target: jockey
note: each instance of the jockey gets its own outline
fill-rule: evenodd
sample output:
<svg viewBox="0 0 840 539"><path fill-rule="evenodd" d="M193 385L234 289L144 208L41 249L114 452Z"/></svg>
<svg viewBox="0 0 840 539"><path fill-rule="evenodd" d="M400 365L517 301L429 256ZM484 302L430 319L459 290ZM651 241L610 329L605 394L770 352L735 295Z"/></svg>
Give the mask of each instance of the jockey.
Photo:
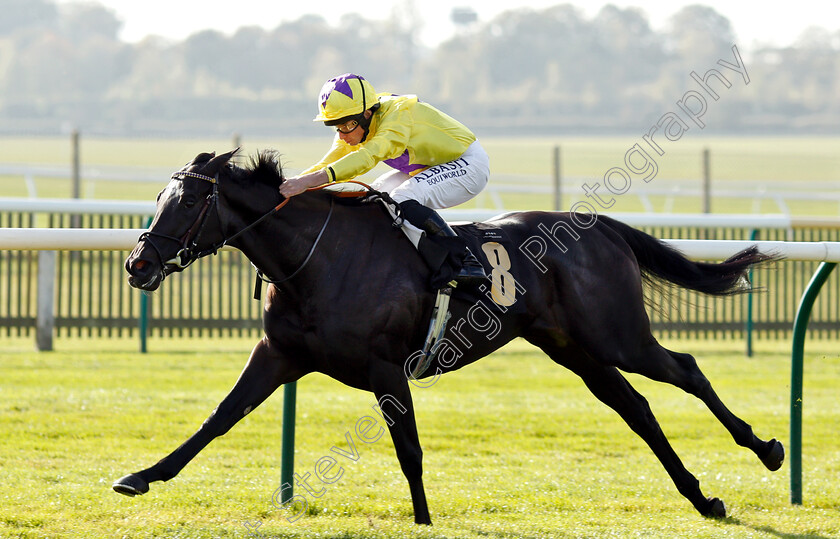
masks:
<svg viewBox="0 0 840 539"><path fill-rule="evenodd" d="M404 219L435 239L449 251L448 260L453 261L458 272L454 277L456 282L473 285L487 278L483 268L467 246L435 210L458 205L475 197L487 184L489 176L489 158L471 131L459 122L412 95L376 94L371 84L361 76L348 73L328 80L322 88L318 104L320 113L313 119L335 128L337 133L331 148L320 161L297 176L288 178L279 188L281 194L290 197L322 184L349 180L372 170L380 161L395 169L378 177L372 184L373 189L388 193L399 206ZM433 269L437 269L424 250L422 239L418 249Z"/></svg>

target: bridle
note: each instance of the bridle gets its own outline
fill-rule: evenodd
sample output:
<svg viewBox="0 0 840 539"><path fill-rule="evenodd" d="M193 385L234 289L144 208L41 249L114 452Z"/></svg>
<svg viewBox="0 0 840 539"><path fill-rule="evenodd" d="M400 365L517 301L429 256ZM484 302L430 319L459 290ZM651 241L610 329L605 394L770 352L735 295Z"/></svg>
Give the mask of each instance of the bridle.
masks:
<svg viewBox="0 0 840 539"><path fill-rule="evenodd" d="M228 243L256 226L274 214L287 204L290 198L286 198L256 220L232 235L214 244L207 249L198 250L198 243L207 223L209 214L214 210L219 221L221 223L218 210L219 188L219 177L218 173L213 177L190 171L180 171L173 174L170 178L182 180L188 177L212 183L212 191L206 198L197 218L183 236L179 238L151 231L144 232L139 238L138 243L146 242L156 253L162 268L174 268L169 271L182 271L198 259L216 253ZM309 262L318 245L331 218L335 200L331 198L329 212L308 254L297 270L282 279L273 279L266 276L260 269L255 267L258 279L273 284L278 284L289 280L296 276ZM160 250L152 238L159 238L175 242L180 245L180 249L174 257L164 262L163 257Z"/></svg>
<svg viewBox="0 0 840 539"><path fill-rule="evenodd" d="M180 171L173 174L170 179L177 179L182 180L188 177L205 181L212 184L212 191L206 198L197 218L185 233L179 238L152 231L144 232L139 238L138 243L145 242L153 248L157 255L162 268L169 267L174 267L173 271L182 271L199 258L217 250L217 248L209 252L196 252L198 242L205 227L211 209L215 209L218 218L218 203L219 190L218 173L213 177L190 171ZM175 256L164 262L162 252L151 238L159 238L175 242L181 247Z"/></svg>

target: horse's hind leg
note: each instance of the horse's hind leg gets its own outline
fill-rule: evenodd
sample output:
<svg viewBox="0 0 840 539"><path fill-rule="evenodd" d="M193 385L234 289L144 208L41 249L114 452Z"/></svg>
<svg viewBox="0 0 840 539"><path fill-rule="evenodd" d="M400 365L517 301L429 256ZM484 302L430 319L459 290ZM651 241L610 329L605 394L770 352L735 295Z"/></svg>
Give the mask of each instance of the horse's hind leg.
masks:
<svg viewBox="0 0 840 539"><path fill-rule="evenodd" d="M260 404L281 385L298 379L303 373L292 367L290 363L272 349L265 338L256 345L247 364L233 388L195 433L173 452L145 470L128 475L116 481L113 485L114 491L131 496L143 494L149 490L149 483L156 481L166 481L174 477L205 447L214 439L224 434L246 415Z"/></svg>
<svg viewBox="0 0 840 539"><path fill-rule="evenodd" d="M617 412L632 430L644 440L659 460L674 483L677 489L702 515L712 517L725 517L726 508L721 500L704 496L699 486L699 481L684 466L662 431L645 398L635 390L615 367L596 365L581 350L574 350L570 347L556 353L546 348L543 348L555 362L565 366L580 376L586 385L597 398Z"/></svg>
<svg viewBox="0 0 840 539"><path fill-rule="evenodd" d="M667 350L654 340L639 353L637 360L631 363L619 365L620 369L637 373L652 379L671 384L701 399L720 422L730 433L737 444L752 450L769 470L776 471L781 467L784 459L784 447L775 439L764 441L755 436L751 426L733 414L723 403L713 389L711 384L699 368L695 360L691 355Z"/></svg>

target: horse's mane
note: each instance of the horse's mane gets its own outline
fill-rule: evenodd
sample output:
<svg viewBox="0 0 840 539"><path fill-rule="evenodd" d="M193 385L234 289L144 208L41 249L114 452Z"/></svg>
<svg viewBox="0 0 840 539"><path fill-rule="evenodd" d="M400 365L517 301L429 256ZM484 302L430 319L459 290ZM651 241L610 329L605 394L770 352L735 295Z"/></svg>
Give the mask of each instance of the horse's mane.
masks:
<svg viewBox="0 0 840 539"><path fill-rule="evenodd" d="M231 164L232 176L234 180L240 183L259 183L273 187L277 187L284 181L284 177L279 153L275 150L263 150L248 158L247 162L244 166L236 164Z"/></svg>
<svg viewBox="0 0 840 539"><path fill-rule="evenodd" d="M246 188L251 185L258 184L276 188L285 180L283 173L279 152L275 150L263 150L247 158L246 164L242 165L231 162L229 165L232 179ZM310 196L319 196L333 199L335 203L347 206L365 206L373 199L362 197L341 197L325 191L317 190L306 193Z"/></svg>
<svg viewBox="0 0 840 539"><path fill-rule="evenodd" d="M244 165L230 162L231 177L234 181L247 188L249 185L260 184L277 188L285 179L283 173L279 152L275 150L263 150L249 157ZM312 196L332 197L336 203L343 205L354 206L366 205L370 200L363 197L342 197L319 191L307 193Z"/></svg>

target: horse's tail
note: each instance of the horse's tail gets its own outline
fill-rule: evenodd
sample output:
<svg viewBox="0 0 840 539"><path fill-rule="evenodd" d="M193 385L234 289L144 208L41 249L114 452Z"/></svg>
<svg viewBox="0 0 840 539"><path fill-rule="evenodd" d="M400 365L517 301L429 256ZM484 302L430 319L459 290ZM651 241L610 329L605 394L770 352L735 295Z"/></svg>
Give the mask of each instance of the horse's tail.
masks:
<svg viewBox="0 0 840 539"><path fill-rule="evenodd" d="M599 216L598 220L619 234L633 251L645 279L651 281L653 277L673 283L679 286L712 295L723 296L751 291L748 275L749 269L756 265L780 259L780 256L766 254L759 252L756 246L750 247L719 263L692 262L676 249L648 234L605 216Z"/></svg>

